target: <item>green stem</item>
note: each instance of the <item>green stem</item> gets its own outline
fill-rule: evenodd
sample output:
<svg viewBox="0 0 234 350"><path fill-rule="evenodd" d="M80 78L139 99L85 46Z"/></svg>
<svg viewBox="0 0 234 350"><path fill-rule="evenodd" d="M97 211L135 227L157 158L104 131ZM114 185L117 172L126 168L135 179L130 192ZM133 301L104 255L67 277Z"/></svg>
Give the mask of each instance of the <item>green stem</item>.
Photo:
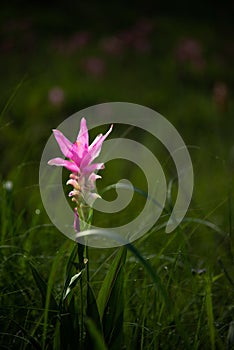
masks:
<svg viewBox="0 0 234 350"><path fill-rule="evenodd" d="M84 269L85 265L88 265L86 266L87 272L87 281L88 283L90 278L89 273L88 248L85 244L85 239L83 238L84 239L83 244L79 243L77 245L78 251L77 249L78 254L79 268L80 270ZM80 226L81 231L82 231L88 228L90 224L92 217L91 213L90 212L90 208L88 211L86 206L80 205L79 210L79 214L80 218L83 223L81 227ZM81 310L81 318L80 337L81 341L83 341L84 335L84 301L83 296L84 298L83 291L83 277L81 277L80 282L80 290ZM84 261L84 255L86 256L87 262Z"/></svg>
<svg viewBox="0 0 234 350"><path fill-rule="evenodd" d="M83 296L83 279L81 276L80 283L80 294L81 312L81 318L80 337L82 343L84 331L84 313ZM79 266L79 270L81 271L84 267L84 245L77 243L77 251Z"/></svg>
<svg viewBox="0 0 234 350"><path fill-rule="evenodd" d="M80 282L80 287L81 303L81 321L80 336L81 342L83 342L84 330L84 312L83 297L83 282L81 277Z"/></svg>
<svg viewBox="0 0 234 350"><path fill-rule="evenodd" d="M87 282L88 284L90 280L89 267L89 257L88 250L88 246L86 246L86 254L87 264L86 262L87 268L86 266L87 272Z"/></svg>

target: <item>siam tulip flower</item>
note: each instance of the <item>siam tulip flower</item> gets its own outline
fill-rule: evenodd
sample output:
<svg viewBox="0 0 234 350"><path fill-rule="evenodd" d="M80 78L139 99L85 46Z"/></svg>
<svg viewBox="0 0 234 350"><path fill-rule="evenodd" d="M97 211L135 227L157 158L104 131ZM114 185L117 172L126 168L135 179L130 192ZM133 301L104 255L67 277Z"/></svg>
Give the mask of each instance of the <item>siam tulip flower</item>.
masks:
<svg viewBox="0 0 234 350"><path fill-rule="evenodd" d="M48 163L49 165L62 166L71 171L70 178L66 184L73 186L73 190L69 193L69 197L72 197L72 201L76 202L77 206L74 213L75 217L74 224L75 230L79 232L79 208L81 204L88 203L93 203L96 199L101 197L98 194L94 192L95 188L95 183L97 179L102 178L95 172L104 168L104 163L93 163L93 161L100 153L104 141L112 130L112 125L105 135L99 134L89 146L89 136L85 118L82 118L80 124L80 130L78 134L77 139L74 143L70 142L59 130L53 130L54 135L61 150L64 155L68 160L61 158L53 158Z"/></svg>

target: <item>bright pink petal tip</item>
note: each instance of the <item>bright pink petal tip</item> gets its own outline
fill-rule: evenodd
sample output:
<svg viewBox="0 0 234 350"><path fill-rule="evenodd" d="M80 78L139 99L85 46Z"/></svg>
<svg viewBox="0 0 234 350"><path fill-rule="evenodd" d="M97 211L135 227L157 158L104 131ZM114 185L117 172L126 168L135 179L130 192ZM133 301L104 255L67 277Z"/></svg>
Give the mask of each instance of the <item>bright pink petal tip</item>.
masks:
<svg viewBox="0 0 234 350"><path fill-rule="evenodd" d="M110 128L105 135L101 135L103 134L98 135L91 145L89 147L89 163L95 159L96 158L97 158L101 151L102 145L104 141L111 132L113 127L113 125L112 124Z"/></svg>
<svg viewBox="0 0 234 350"><path fill-rule="evenodd" d="M59 130L55 129L54 128L53 133L60 148L65 157L70 158L71 158L71 152L73 145Z"/></svg>
<svg viewBox="0 0 234 350"><path fill-rule="evenodd" d="M84 118L82 118L80 124L80 130L77 139L78 144L82 145L84 150L88 150L89 138L88 130L87 128L86 119Z"/></svg>

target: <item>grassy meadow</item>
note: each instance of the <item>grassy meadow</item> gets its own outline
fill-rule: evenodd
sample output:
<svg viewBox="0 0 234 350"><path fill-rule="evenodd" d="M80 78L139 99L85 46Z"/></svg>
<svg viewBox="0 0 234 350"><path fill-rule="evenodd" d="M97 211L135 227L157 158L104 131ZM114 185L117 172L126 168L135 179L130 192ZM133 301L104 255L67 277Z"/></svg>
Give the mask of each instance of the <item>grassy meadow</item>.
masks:
<svg viewBox="0 0 234 350"><path fill-rule="evenodd" d="M234 349L234 276L233 197L234 159L233 128L234 55L233 32L230 22L221 17L202 17L198 22L195 17L160 13L142 14L139 9L135 14L128 9L116 20L106 16L109 8L98 13L84 5L74 9L68 6L67 13L59 7L49 6L21 9L19 5L13 10L5 4L0 15L1 23L0 88L1 92L0 135L0 349L28 350L119 349L178 349L195 350ZM170 234L165 234L165 227L177 194L176 170L168 152L159 141L137 128L128 129L123 125L115 125L110 138L125 136L142 143L156 155L163 169L169 186L165 210L158 221L147 234L138 240L121 248L102 249L79 246L59 232L52 224L43 207L38 182L38 175L41 155L52 130L73 113L95 104L114 101L131 102L152 108L168 119L176 128L188 147L194 168L194 193L188 212L180 226ZM103 189L125 177L140 189L147 192L146 180L142 170L132 163L118 159L107 163L97 188ZM145 203L145 197L135 192L132 202L127 209L115 215L93 212L93 224L105 227L126 223L141 211ZM106 132L108 124L101 129L92 129L91 140L100 132ZM117 195L113 189L103 197L111 201ZM64 180L69 175L64 170Z"/></svg>

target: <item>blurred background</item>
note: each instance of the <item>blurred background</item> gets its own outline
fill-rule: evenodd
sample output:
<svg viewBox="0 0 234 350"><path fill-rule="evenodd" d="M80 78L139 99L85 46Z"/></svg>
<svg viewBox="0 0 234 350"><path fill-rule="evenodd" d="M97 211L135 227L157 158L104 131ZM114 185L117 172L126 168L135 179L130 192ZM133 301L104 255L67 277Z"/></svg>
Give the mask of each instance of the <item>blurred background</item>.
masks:
<svg viewBox="0 0 234 350"><path fill-rule="evenodd" d="M0 70L1 74L0 87L1 91L0 142L1 157L0 168L0 175L2 183L14 188L16 212L26 208L25 215L31 217L42 214L38 185L38 170L41 154L51 131L66 118L77 111L97 103L116 101L124 101L145 105L155 110L167 118L177 129L189 147L194 166L195 178L195 189L193 209L212 212L213 218L218 224L225 224L228 220L224 213L227 208L227 199L231 194L230 190L234 166L233 121L234 58L233 23L234 5L233 1L225 1L218 3L199 1L190 3L183 1L174 3L147 1L119 1L118 3L90 1L33 1L1 1L0 24ZM159 148L158 155L162 163L166 156ZM225 209L217 214L212 211L217 206ZM152 146L150 136L145 136L145 143ZM115 129L113 136L120 135L124 130ZM138 137L138 133L133 130L129 137ZM122 178L121 174L117 174L115 179ZM107 168L105 177L109 178Z"/></svg>
<svg viewBox="0 0 234 350"><path fill-rule="evenodd" d="M2 349L31 349L30 344L20 345L21 327L25 327L29 335L40 341L43 330L43 304L40 299L28 262L32 262L46 281L52 281L56 296L61 295L65 266L75 243L57 231L47 216L41 200L38 182L41 155L53 129L74 113L92 105L105 102L122 101L144 105L160 113L175 126L189 149L194 169L195 182L193 198L184 223L171 235L165 234L165 226L177 192L176 170L168 151L150 135L139 129L116 124L109 138L125 136L141 142L155 153L163 169L169 186L167 209L149 235L145 236L133 243L159 275L168 291L180 322L179 328L184 330L181 342L173 318L158 298L158 291L154 292L151 279L130 253L127 262L125 287L126 301L125 320L126 348L152 348L152 335L159 338L160 348L209 349L209 326L211 337L217 332L218 349L226 349L226 338L229 333L233 343L234 308L233 303L234 268L233 213L234 157L233 129L234 125L234 26L234 1L145 1L52 1L2 0L0 8L0 242L0 321ZM148 190L144 172L133 164L124 160L113 160L107 164L98 185L101 189L125 177L138 188ZM120 225L135 217L144 205L146 199L137 192L127 209L115 215L94 213L94 225ZM95 291L101 286L105 273L110 268L109 249L89 249L90 271ZM109 124L91 131L91 140L100 132L107 132ZM109 191L103 198L112 199L117 193ZM48 329L52 343L55 334L51 325ZM140 347L133 345L134 338L140 340ZM189 336L189 347L182 342ZM69 175L64 169L64 184ZM157 301L158 313L154 308ZM213 318L211 295L213 302Z"/></svg>

